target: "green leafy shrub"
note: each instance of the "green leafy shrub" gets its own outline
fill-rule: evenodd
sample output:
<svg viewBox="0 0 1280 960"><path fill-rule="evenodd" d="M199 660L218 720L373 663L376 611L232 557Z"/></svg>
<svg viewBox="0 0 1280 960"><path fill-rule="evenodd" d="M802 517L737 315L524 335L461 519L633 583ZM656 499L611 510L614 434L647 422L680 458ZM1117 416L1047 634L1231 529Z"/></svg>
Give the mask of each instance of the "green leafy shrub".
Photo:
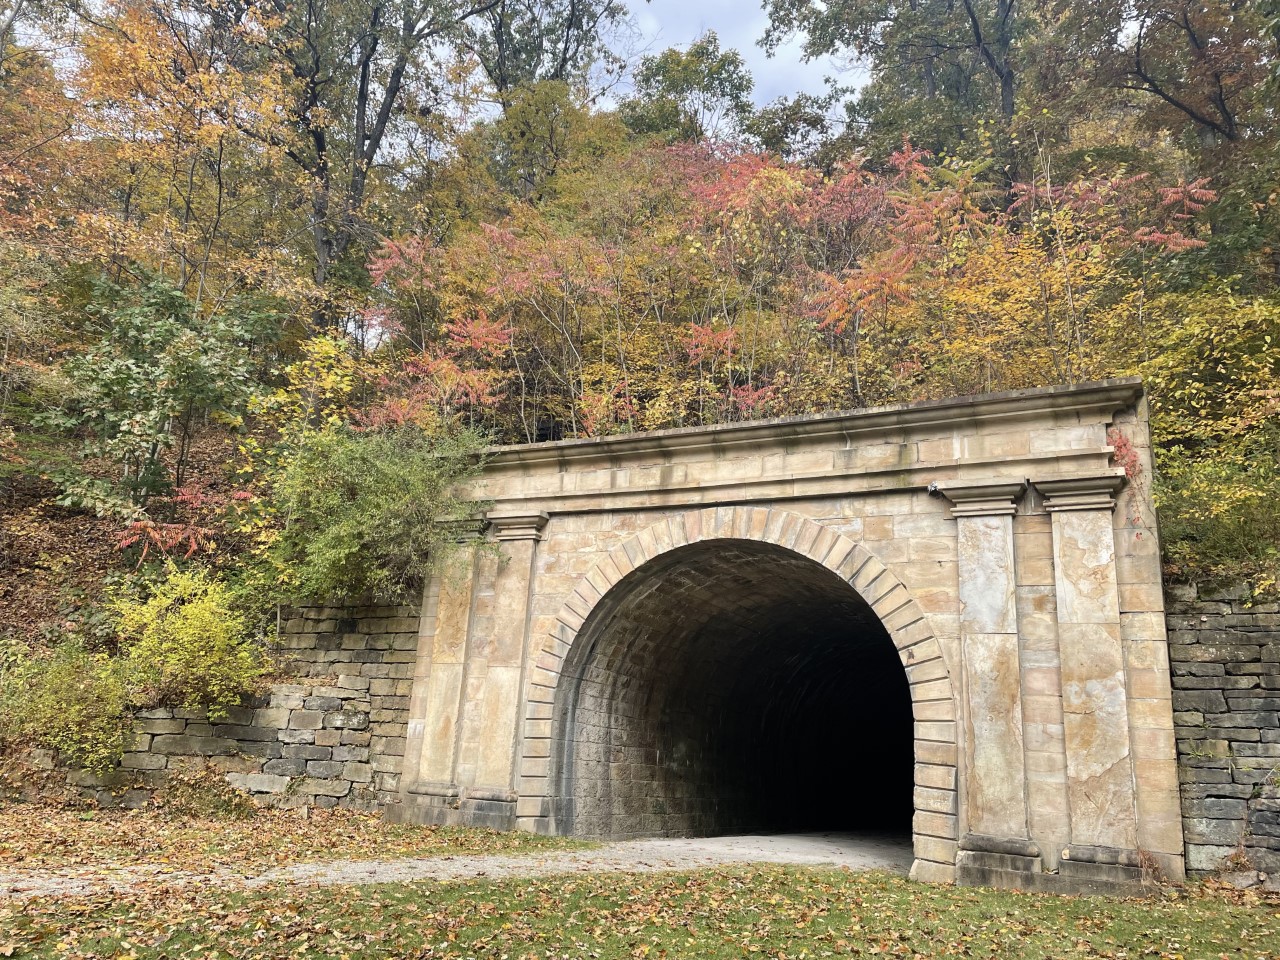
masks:
<svg viewBox="0 0 1280 960"><path fill-rule="evenodd" d="M86 311L90 333L98 337L81 353L72 354L59 367L63 388L55 403L42 417L40 422L82 442L79 463L50 473L63 489L62 504L105 514L133 517L150 497L182 482L194 431L205 422L238 423L251 390L252 365L247 346L260 316L251 310L202 317L190 298L164 280L155 278L126 287L103 280L95 284ZM97 474L104 462L115 465L110 477Z"/></svg>
<svg viewBox="0 0 1280 960"><path fill-rule="evenodd" d="M287 578L285 599L321 599L368 594L387 600L400 599L419 583L432 561L468 535L465 520L477 516L483 507L458 495L458 485L478 472L482 439L469 431L436 436L415 428L360 432L337 426L308 434L274 486L275 506L285 521L265 561Z"/></svg>
<svg viewBox="0 0 1280 960"><path fill-rule="evenodd" d="M1257 595L1275 595L1280 588L1280 514L1275 507L1280 501L1280 430L1269 430L1233 443L1193 451L1179 446L1159 452L1160 475L1156 491L1168 575L1179 580L1209 579L1219 584L1246 580Z"/></svg>
<svg viewBox="0 0 1280 960"><path fill-rule="evenodd" d="M0 737L7 741L23 741L57 751L63 762L99 773L108 772L120 758L128 725L126 717L127 693L121 663L104 655L90 652L77 642L64 642L45 657L35 657L15 650L0 658Z"/></svg>
<svg viewBox="0 0 1280 960"><path fill-rule="evenodd" d="M1275 595L1280 587L1280 355L1280 299L1273 297L1236 298L1227 294L1206 292L1158 301L1152 310L1163 315L1160 352L1139 367L1152 397L1152 424L1157 456L1157 500L1167 572L1173 579L1248 583L1256 595Z"/></svg>
<svg viewBox="0 0 1280 960"><path fill-rule="evenodd" d="M110 603L124 647L123 656L134 701L141 705L175 704L190 707L207 706L214 717L252 692L267 668L262 649L252 637L249 621L236 607L231 590L222 582L203 570L181 570L171 565L166 576L143 597L118 597Z"/></svg>

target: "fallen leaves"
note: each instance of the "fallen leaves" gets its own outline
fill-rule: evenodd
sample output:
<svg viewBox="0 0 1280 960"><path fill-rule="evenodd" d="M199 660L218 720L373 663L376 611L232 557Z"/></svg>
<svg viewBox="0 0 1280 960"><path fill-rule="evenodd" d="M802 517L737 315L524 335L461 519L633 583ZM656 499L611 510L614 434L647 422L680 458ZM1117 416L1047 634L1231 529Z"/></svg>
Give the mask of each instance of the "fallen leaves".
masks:
<svg viewBox="0 0 1280 960"><path fill-rule="evenodd" d="M1201 886L1180 897L1162 895L1139 901L1069 898L925 885L887 874L772 867L650 875L598 874L482 882L393 884L323 888L277 887L245 892L209 888L149 889L72 900L47 898L0 905L0 956L91 958L285 957L550 958L768 957L780 960L838 956L1040 958L1233 958L1237 960L1271 960L1280 954L1280 902L1253 895L1225 896Z"/></svg>
<svg viewBox="0 0 1280 960"><path fill-rule="evenodd" d="M347 811L268 811L246 821L178 820L147 812L81 812L11 804L0 806L0 867L49 870L144 867L192 874L184 884L144 880L107 892L0 901L0 957L66 957L72 960L295 957L540 960L758 956L781 960L843 956L1157 960L1229 957L1233 960L1274 960L1280 956L1280 898L1203 883L1138 901L1068 898L919 884L891 874L767 867L645 874L581 872L536 878L310 886L294 883L247 889L226 886L208 873L314 861L377 857L466 856L548 849L572 843L522 834L390 824L375 816Z"/></svg>
<svg viewBox="0 0 1280 960"><path fill-rule="evenodd" d="M248 821L169 817L152 811L87 811L20 803L0 803L0 869L58 867L118 867L143 866L187 872L277 866L322 859L415 857L530 852L567 846L564 840L522 833L390 823L377 815L344 810L287 811L262 808Z"/></svg>

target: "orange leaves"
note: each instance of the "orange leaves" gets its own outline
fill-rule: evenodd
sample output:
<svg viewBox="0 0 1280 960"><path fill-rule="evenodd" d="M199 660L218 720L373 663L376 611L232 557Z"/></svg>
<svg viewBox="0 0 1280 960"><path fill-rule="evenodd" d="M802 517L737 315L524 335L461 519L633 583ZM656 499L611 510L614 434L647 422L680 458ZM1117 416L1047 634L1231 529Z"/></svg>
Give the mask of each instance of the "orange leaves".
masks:
<svg viewBox="0 0 1280 960"><path fill-rule="evenodd" d="M169 277L199 302L222 299L249 286L304 304L312 294L293 281L288 248L265 237L288 230L273 194L282 184L284 91L279 77L269 69L246 69L254 62L242 28L217 27L208 10L176 0L112 0L97 10L92 21L72 21L66 39L79 55L67 59L55 88L72 92L55 113L73 135L76 162L65 166L57 193L41 200L39 207L59 216L59 240L68 259L96 265L125 263Z"/></svg>
<svg viewBox="0 0 1280 960"><path fill-rule="evenodd" d="M705 325L695 322L691 323L685 336L685 348L691 364L698 366L705 363L712 364L729 360L732 356L735 337L735 332L732 328L717 330L710 324Z"/></svg>
<svg viewBox="0 0 1280 960"><path fill-rule="evenodd" d="M1205 181L1163 188L1142 176L1101 177L1054 184L1047 172L1014 189L1014 203L993 192L983 163L938 162L907 141L880 175L852 162L829 176L761 154L688 146L637 151L614 169L574 174L553 206L518 205L499 222L457 232L448 242L413 238L387 245L372 266L402 329L422 329L421 349L458 409L510 436L525 438L670 426L1065 381L1131 369L1141 332L1147 272L1165 255L1197 245L1195 215L1214 197Z"/></svg>
<svg viewBox="0 0 1280 960"><path fill-rule="evenodd" d="M179 553L187 560L197 553L212 548L214 531L191 523L170 523L145 519L130 522L118 537L117 548L122 550L140 545L139 567L153 550L165 557Z"/></svg>

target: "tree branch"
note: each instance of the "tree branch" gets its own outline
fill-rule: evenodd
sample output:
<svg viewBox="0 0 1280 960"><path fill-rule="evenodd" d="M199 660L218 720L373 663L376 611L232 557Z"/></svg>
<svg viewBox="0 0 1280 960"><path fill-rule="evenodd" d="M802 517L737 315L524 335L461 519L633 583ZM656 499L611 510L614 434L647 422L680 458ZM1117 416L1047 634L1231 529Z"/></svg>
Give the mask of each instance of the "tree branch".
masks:
<svg viewBox="0 0 1280 960"><path fill-rule="evenodd" d="M1195 122L1217 133L1227 139L1234 141L1238 136L1233 125L1229 128L1218 122L1168 91L1148 72L1143 60L1143 44L1145 36L1145 25L1139 27L1134 47L1134 60L1133 75L1139 79L1143 85L1140 89L1155 95L1184 114Z"/></svg>

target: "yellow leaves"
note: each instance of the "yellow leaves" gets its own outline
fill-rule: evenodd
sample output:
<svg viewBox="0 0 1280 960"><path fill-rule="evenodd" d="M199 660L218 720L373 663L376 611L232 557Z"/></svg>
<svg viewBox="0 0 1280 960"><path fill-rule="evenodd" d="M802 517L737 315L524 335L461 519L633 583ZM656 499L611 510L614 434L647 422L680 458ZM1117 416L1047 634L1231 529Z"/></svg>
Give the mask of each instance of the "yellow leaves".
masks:
<svg viewBox="0 0 1280 960"><path fill-rule="evenodd" d="M357 358L352 351L350 341L338 336L324 336L306 340L301 346L302 357L284 369L285 385L273 391L253 398L250 410L283 436L290 436L304 430L343 423L349 419L350 405L359 386L367 381L372 372L371 362Z"/></svg>
<svg viewBox="0 0 1280 960"><path fill-rule="evenodd" d="M280 243L261 240L264 219L277 217L270 194L283 177L287 95L279 77L269 70L246 70L231 62L231 31L218 32L191 11L167 0L153 4L114 0L101 9L96 23L84 24L71 83L75 96L66 103L61 115L76 131L77 162L67 164L56 202L65 206L63 236L80 259L133 263L184 281L194 269L201 277L195 285L209 301L245 286L278 293L296 304L305 300L294 288L295 264L281 270L288 253ZM277 237L292 227L288 214L275 224Z"/></svg>
<svg viewBox="0 0 1280 960"><path fill-rule="evenodd" d="M1091 242L1055 245L1049 236L1031 228L1017 232L999 227L956 238L947 248L940 265L910 278L908 298L888 304L884 327L866 331L873 345L878 335L910 341L938 393L968 393L1105 377L1131 363L1140 337L1141 283Z"/></svg>
<svg viewBox="0 0 1280 960"><path fill-rule="evenodd" d="M1154 405L1159 415L1157 425L1166 435L1184 438L1192 436L1208 440L1242 435L1280 417L1280 356L1274 341L1280 334L1280 303L1262 298L1243 299L1210 293L1161 296L1146 306L1149 326L1161 349L1134 365L1152 387Z"/></svg>

